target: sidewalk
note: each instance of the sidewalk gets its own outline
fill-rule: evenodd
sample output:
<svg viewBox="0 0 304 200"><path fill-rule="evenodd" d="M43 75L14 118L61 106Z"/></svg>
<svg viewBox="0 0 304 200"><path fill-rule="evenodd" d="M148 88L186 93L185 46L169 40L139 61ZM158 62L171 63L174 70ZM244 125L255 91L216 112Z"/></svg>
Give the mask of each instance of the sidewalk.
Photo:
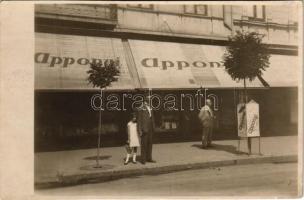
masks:
<svg viewBox="0 0 304 200"><path fill-rule="evenodd" d="M172 143L166 144L153 144L153 158L158 163L147 163L143 165L139 162L136 164L130 163L125 166L123 162L126 152L124 147L119 147L101 148L100 164L103 168L95 168L96 164L96 149L91 149L38 153L35 154L35 184L36 188L42 188L78 184L86 182L99 181L103 181L130 176L137 176L145 174L152 174L165 173L173 171L211 167L218 167L228 165L268 162L285 162L297 160L298 146L296 136L284 136L280 137L269 137L261 138L261 151L262 155L258 155L258 139L254 138L252 144L252 151L253 155L248 156L247 154L236 152L238 142L236 140L214 141L211 149L201 149L201 142ZM241 140L241 151L246 152L247 145L246 140Z"/></svg>

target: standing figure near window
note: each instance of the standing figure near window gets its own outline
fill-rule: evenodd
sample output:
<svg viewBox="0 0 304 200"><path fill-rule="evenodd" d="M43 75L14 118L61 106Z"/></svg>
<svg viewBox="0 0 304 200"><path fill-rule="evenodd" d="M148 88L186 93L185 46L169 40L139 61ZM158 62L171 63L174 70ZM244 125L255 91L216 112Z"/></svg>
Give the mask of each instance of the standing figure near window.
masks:
<svg viewBox="0 0 304 200"><path fill-rule="evenodd" d="M210 99L207 99L206 101L206 105L202 107L198 116L201 122L203 127L202 140L202 148L206 148L211 146L212 140L212 136L214 124L214 120L215 118L214 113L212 109L212 103Z"/></svg>

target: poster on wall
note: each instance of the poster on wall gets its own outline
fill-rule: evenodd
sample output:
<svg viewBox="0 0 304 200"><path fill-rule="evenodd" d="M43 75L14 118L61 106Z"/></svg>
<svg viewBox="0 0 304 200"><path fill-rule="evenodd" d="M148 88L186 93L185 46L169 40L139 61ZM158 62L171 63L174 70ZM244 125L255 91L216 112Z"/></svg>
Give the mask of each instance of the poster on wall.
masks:
<svg viewBox="0 0 304 200"><path fill-rule="evenodd" d="M242 103L238 104L237 108L238 128L238 136L241 137L258 137L260 136L259 119L259 105L253 100L250 101L250 102L246 104Z"/></svg>

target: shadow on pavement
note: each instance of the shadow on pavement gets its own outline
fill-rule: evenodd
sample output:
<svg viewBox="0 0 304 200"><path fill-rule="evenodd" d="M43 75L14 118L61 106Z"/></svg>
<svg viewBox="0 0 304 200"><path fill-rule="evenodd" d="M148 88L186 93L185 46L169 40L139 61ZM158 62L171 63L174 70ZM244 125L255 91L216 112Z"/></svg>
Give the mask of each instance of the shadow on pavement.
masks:
<svg viewBox="0 0 304 200"><path fill-rule="evenodd" d="M139 155L137 155L136 158L137 163L140 163L141 159L141 156ZM132 160L132 155L129 159L130 163ZM126 159L126 157L124 157L123 160L124 162Z"/></svg>
<svg viewBox="0 0 304 200"><path fill-rule="evenodd" d="M203 149L201 144L194 144L190 146L195 147L199 149L206 150L204 149Z"/></svg>
<svg viewBox="0 0 304 200"><path fill-rule="evenodd" d="M237 148L233 145L224 145L216 144L212 144L212 146L205 149L203 149L201 144L193 144L192 147L194 147L198 148L202 150L206 150L223 151L237 155L244 155L248 153L237 151Z"/></svg>
<svg viewBox="0 0 304 200"><path fill-rule="evenodd" d="M113 156L106 155L104 156L99 156L99 160L107 160ZM85 157L84 160L97 160L97 156L91 156L89 157Z"/></svg>
<svg viewBox="0 0 304 200"><path fill-rule="evenodd" d="M80 170L91 171L95 171L106 170L115 168L115 166L113 165L105 164L101 163L99 167L97 167L97 164L92 164L83 166L79 168Z"/></svg>

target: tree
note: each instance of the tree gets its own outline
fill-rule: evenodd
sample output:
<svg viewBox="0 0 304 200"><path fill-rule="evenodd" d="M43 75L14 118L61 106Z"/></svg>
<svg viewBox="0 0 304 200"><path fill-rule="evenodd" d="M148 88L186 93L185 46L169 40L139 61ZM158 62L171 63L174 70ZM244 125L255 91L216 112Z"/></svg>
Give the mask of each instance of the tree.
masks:
<svg viewBox="0 0 304 200"><path fill-rule="evenodd" d="M257 76L260 80L263 73L269 65L269 59L270 55L268 52L267 46L262 43L263 36L255 32L243 32L237 31L235 36L229 37L229 44L226 49L227 51L224 55L224 65L226 70L232 78L234 80L243 80L244 84L245 98L247 103L247 97L246 78L250 81L254 80Z"/></svg>
<svg viewBox="0 0 304 200"><path fill-rule="evenodd" d="M267 46L262 43L263 36L255 32L243 32L237 31L235 35L229 38L229 44L226 49L227 51L224 55L224 65L226 70L233 80L244 80L245 103L249 102L248 101L246 83L246 78L250 81L254 80L257 76L262 81L262 72L266 70L267 67L269 67L269 59L270 55L268 51ZM252 139L248 138L248 144L249 154L251 154L251 140Z"/></svg>
<svg viewBox="0 0 304 200"><path fill-rule="evenodd" d="M92 84L94 88L96 87L100 88L101 100L101 105L102 103L102 90L111 85L111 83L118 80L118 77L120 73L119 68L119 60L113 61L115 60L107 60L103 63L90 63L90 70L86 71L89 75L87 81L88 79L89 84ZM98 135L97 156L96 163L97 161L97 167L100 167L99 163L100 151L100 147L101 127L101 109L100 107L99 114Z"/></svg>

